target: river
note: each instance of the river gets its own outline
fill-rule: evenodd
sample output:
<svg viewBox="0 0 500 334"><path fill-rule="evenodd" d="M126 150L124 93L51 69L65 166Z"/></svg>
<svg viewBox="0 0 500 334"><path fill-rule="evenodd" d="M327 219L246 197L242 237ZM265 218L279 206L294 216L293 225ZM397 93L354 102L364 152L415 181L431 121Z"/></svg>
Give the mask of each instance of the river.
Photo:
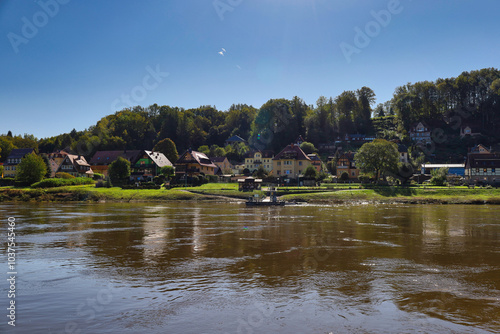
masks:
<svg viewBox="0 0 500 334"><path fill-rule="evenodd" d="M16 224L16 327L8 325L8 283L4 278L0 284L1 333L163 333L492 333L500 333L500 206L448 205L364 205L265 207L246 208L244 204L173 202L169 203L41 204L0 204L2 255L7 253L8 217L14 217ZM8 278L7 256L0 265L3 277Z"/></svg>

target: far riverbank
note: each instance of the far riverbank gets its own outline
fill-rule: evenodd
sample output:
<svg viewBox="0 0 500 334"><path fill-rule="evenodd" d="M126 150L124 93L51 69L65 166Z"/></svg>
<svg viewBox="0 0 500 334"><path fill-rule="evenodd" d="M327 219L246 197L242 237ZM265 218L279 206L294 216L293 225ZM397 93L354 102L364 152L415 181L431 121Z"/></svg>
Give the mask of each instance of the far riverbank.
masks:
<svg viewBox="0 0 500 334"><path fill-rule="evenodd" d="M218 184L208 184L198 187L152 190L146 190L122 189L117 187L109 188L97 188L92 185L50 188L46 189L14 188L6 187L0 188L0 202L141 202L194 201L241 202L254 194L237 190L237 184L220 183ZM357 187L346 187L335 189L324 187L299 187L282 187L279 191L280 199L287 201L323 204L381 203L434 204L500 204L500 189L493 189L481 188L469 189L465 187L391 187L387 186L364 189ZM262 196L264 192L255 192Z"/></svg>

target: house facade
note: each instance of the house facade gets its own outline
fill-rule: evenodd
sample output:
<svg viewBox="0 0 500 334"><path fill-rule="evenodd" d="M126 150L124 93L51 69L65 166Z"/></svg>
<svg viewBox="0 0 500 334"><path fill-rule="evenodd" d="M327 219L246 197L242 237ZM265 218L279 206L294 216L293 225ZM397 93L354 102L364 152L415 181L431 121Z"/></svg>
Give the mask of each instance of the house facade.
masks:
<svg viewBox="0 0 500 334"><path fill-rule="evenodd" d="M141 181L150 180L154 177L160 174L161 168L165 166L174 166L163 153L151 151L144 150L139 156L136 160L134 164L131 164L131 179L137 181Z"/></svg>
<svg viewBox="0 0 500 334"><path fill-rule="evenodd" d="M354 157L354 153L350 152L346 153L344 153L339 156L337 160L337 178L341 179L342 178L342 174L347 173L349 179L358 179L360 173L360 169L356 168Z"/></svg>
<svg viewBox="0 0 500 334"><path fill-rule="evenodd" d="M273 166L273 170L272 172L273 176L280 177L296 178L304 173L308 166L312 166L312 161L302 150L297 144L291 144L286 146L283 150L272 159Z"/></svg>
<svg viewBox="0 0 500 334"><path fill-rule="evenodd" d="M15 178L15 177L17 173L17 167L21 161L22 158L29 154L34 153L34 149L30 148L24 148L22 149L13 149L10 154L7 158L4 164L4 177L9 178Z"/></svg>
<svg viewBox="0 0 500 334"><path fill-rule="evenodd" d="M187 150L175 163L175 171L176 175L183 176L197 176L201 174L208 175L214 175L218 167L203 153L191 150Z"/></svg>
<svg viewBox="0 0 500 334"><path fill-rule="evenodd" d="M226 172L232 171L233 170L233 166L226 157L210 157L210 159L214 164L218 166L219 170L224 174L228 174Z"/></svg>
<svg viewBox="0 0 500 334"><path fill-rule="evenodd" d="M405 145L401 144L398 144L398 150L399 162L403 163L407 163L409 162L408 155L408 149Z"/></svg>
<svg viewBox="0 0 500 334"><path fill-rule="evenodd" d="M462 126L460 129L460 137L463 138L467 136L474 137L479 136L482 134L478 132L473 132L472 128L469 126Z"/></svg>
<svg viewBox="0 0 500 334"><path fill-rule="evenodd" d="M471 182L478 182L491 183L500 181L500 153L494 152L482 145L477 145L468 153L465 168L465 177Z"/></svg>
<svg viewBox="0 0 500 334"><path fill-rule="evenodd" d="M67 173L76 177L93 177L94 173L90 165L83 156L77 155L67 154L59 166L56 172L63 172Z"/></svg>
<svg viewBox="0 0 500 334"><path fill-rule="evenodd" d="M322 162L320 158L317 154L313 153L314 154L309 154L307 155L311 161L312 166L315 168L318 173L322 171Z"/></svg>
<svg viewBox="0 0 500 334"><path fill-rule="evenodd" d="M249 170L252 174L256 170L261 166L269 173L271 173L273 169L273 158L274 156L272 151L266 150L262 151L250 151L245 157L245 168Z"/></svg>
<svg viewBox="0 0 500 334"><path fill-rule="evenodd" d="M131 163L131 166L135 164L144 153L144 151L140 150L117 150L113 151L98 151L94 154L89 163L92 169L95 173L99 173L105 175L103 176L108 176L108 169L110 164L120 157L124 158Z"/></svg>
<svg viewBox="0 0 500 334"><path fill-rule="evenodd" d="M423 144L427 144L431 143L431 132L429 128L425 126L422 122L419 122L418 124L412 127L409 133L410 137L410 139L418 144L418 143Z"/></svg>

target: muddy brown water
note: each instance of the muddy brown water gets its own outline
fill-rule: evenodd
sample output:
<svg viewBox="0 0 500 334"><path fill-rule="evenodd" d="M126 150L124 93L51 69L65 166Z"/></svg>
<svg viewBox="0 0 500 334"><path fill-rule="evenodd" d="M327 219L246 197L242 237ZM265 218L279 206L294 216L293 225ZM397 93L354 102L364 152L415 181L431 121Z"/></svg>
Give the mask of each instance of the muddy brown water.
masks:
<svg viewBox="0 0 500 334"><path fill-rule="evenodd" d="M500 333L500 206L448 205L364 205L265 207L248 208L238 203L201 203L177 202L164 204L137 203L117 204L0 204L1 252L6 255L7 216L16 218L16 327L7 325L8 283L2 279L0 302L0 333L314 333ZM3 257L2 274L7 278L7 258Z"/></svg>

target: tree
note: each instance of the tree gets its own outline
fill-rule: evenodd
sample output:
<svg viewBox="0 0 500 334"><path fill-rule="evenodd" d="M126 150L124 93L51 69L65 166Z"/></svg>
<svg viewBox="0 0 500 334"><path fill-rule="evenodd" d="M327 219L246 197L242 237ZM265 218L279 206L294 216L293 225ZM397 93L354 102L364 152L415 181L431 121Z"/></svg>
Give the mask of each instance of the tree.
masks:
<svg viewBox="0 0 500 334"><path fill-rule="evenodd" d="M164 175L167 180L169 180L175 173L174 168L171 166L163 166L160 171L162 175Z"/></svg>
<svg viewBox="0 0 500 334"><path fill-rule="evenodd" d="M44 162L46 166L47 170L46 175L45 173L44 178L49 178L51 177L52 169L51 169L49 160L46 154L42 154L44 155L41 155Z"/></svg>
<svg viewBox="0 0 500 334"><path fill-rule="evenodd" d="M15 148L11 141L10 139L9 141L9 137L0 137L0 161L5 161L10 154L13 148L14 149Z"/></svg>
<svg viewBox="0 0 500 334"><path fill-rule="evenodd" d="M163 153L172 164L176 162L179 158L175 143L169 138L166 138L160 141L154 146L153 151L155 151Z"/></svg>
<svg viewBox="0 0 500 334"><path fill-rule="evenodd" d="M21 161L17 167L16 180L27 185L33 184L42 180L47 172L47 168L42 157L39 156L34 153L30 153L25 156Z"/></svg>
<svg viewBox="0 0 500 334"><path fill-rule="evenodd" d="M0 177L3 177L4 167L3 165L0 165Z"/></svg>
<svg viewBox="0 0 500 334"><path fill-rule="evenodd" d="M444 168L435 169L431 171L431 176L430 183L433 185L437 186L441 186L445 185L447 178L448 172L448 168Z"/></svg>
<svg viewBox="0 0 500 334"><path fill-rule="evenodd" d="M392 171L397 169L399 158L398 152L396 144L382 139L377 139L372 142L364 144L355 155L356 166L364 173L373 173L378 182L379 177L383 176L385 180L385 173L388 171Z"/></svg>
<svg viewBox="0 0 500 334"><path fill-rule="evenodd" d="M314 178L314 179L318 178L318 173L315 167L313 166L308 166L305 171L304 174L305 177L308 178Z"/></svg>
<svg viewBox="0 0 500 334"><path fill-rule="evenodd" d="M253 173L254 176L260 178L264 178L268 176L268 172L266 171L262 165L260 165L258 169Z"/></svg>
<svg viewBox="0 0 500 334"><path fill-rule="evenodd" d="M126 182L130 175L130 162L122 157L118 157L118 159L117 159L110 164L108 170L108 174L113 184L122 184Z"/></svg>
<svg viewBox="0 0 500 334"><path fill-rule="evenodd" d="M300 146L300 147L305 154L309 154L316 153L317 151L316 147L312 143L304 141Z"/></svg>
<svg viewBox="0 0 500 334"><path fill-rule="evenodd" d="M337 174L336 173L337 167L336 169L337 163L337 158L335 158L327 162L327 170L333 175Z"/></svg>

